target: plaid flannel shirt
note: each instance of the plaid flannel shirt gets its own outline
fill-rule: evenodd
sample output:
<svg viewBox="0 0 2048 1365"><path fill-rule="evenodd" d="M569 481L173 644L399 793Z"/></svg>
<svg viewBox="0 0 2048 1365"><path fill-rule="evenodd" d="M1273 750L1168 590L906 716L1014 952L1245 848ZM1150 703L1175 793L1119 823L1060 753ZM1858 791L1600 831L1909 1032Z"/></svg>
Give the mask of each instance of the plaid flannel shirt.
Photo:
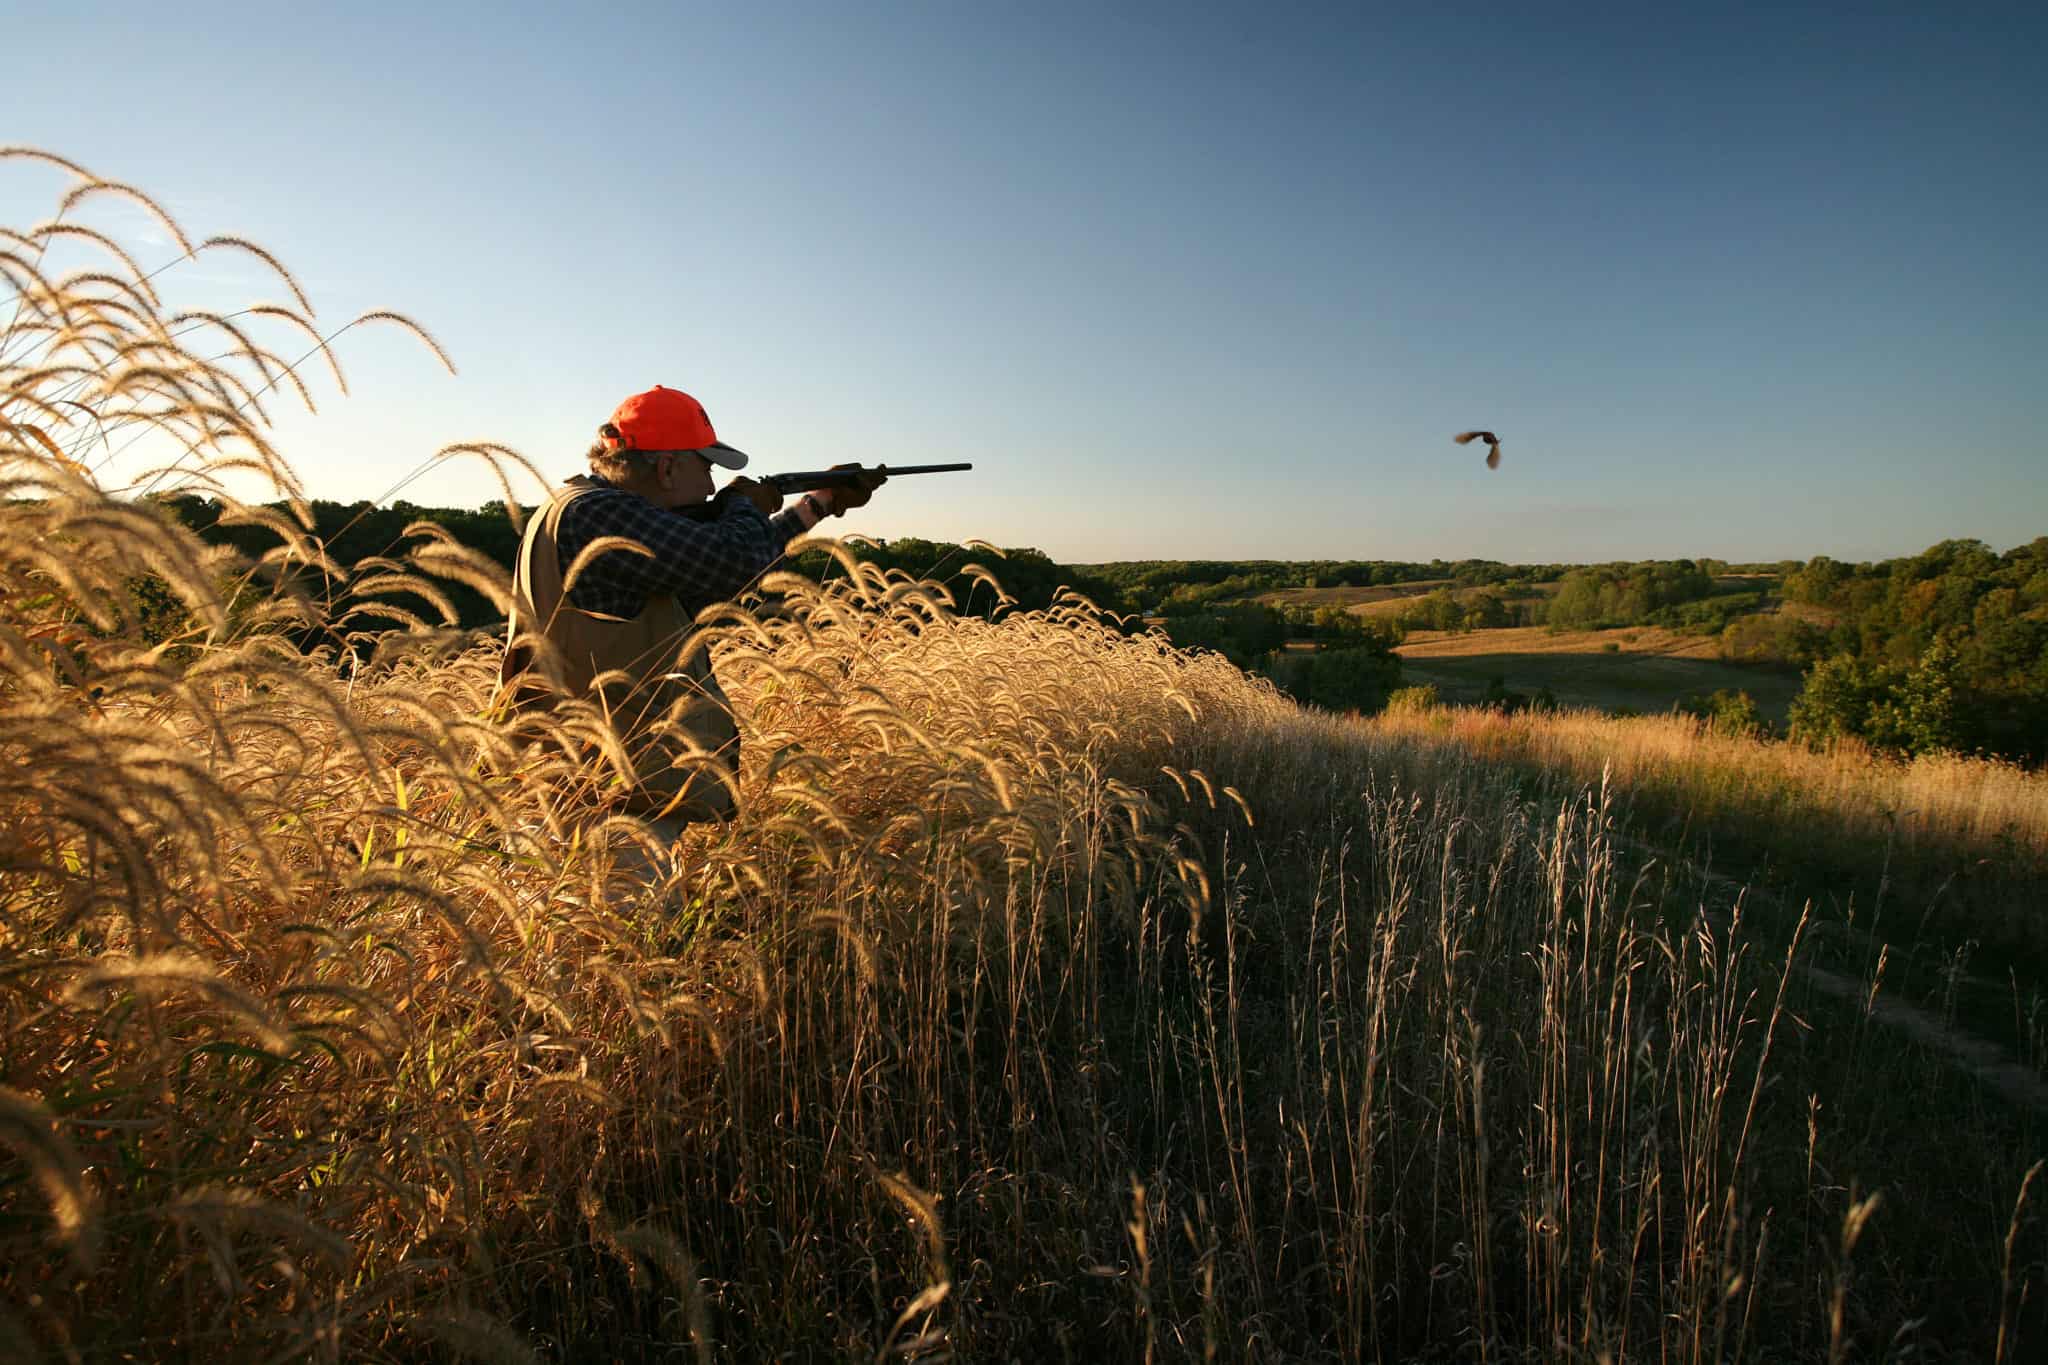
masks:
<svg viewBox="0 0 2048 1365"><path fill-rule="evenodd" d="M562 512L557 535L561 572L566 575L585 546L604 536L620 536L648 547L652 557L623 550L603 551L586 565L568 594L572 604L581 611L627 620L639 615L650 596L673 595L688 616L708 605L735 597L779 560L789 540L811 528L823 513L818 503L804 496L769 518L745 497L731 498L719 518L707 522L661 508L635 493L611 485L592 475L573 481L594 485L597 490L574 500Z"/></svg>

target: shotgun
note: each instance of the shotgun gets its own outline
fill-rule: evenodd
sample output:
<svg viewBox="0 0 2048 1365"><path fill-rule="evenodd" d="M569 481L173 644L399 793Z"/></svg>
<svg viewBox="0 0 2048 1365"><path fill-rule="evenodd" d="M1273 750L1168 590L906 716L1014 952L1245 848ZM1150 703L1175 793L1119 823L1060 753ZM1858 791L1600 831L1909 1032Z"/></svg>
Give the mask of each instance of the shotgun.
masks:
<svg viewBox="0 0 2048 1365"><path fill-rule="evenodd" d="M900 476L964 471L973 469L971 462L893 467L880 466L868 471L858 467L838 470L806 471L761 476L755 482L774 488L785 495L840 485L851 485L862 473L882 473L893 479ZM732 498L740 495L736 484L728 484L707 503L683 510L683 514L699 521L714 521L721 517Z"/></svg>
<svg viewBox="0 0 2048 1365"><path fill-rule="evenodd" d="M838 470L812 471L764 475L757 481L785 494L837 486L850 486L856 482L856 476L870 472L883 474L893 479L902 476L967 471L974 467L970 462L892 467L881 465L872 470L857 468Z"/></svg>

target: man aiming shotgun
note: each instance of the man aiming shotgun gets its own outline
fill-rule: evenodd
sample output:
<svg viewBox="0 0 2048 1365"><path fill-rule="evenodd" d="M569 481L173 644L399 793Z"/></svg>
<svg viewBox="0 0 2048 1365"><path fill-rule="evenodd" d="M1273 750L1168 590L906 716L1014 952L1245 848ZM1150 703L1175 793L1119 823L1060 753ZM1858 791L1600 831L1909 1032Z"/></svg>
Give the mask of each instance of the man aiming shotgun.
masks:
<svg viewBox="0 0 2048 1365"><path fill-rule="evenodd" d="M687 393L659 386L621 402L586 455L592 472L569 479L529 521L516 559L510 634L499 686L518 707L545 705L559 696L592 696L606 709L632 760L633 773L621 807L671 824L731 817L739 732L705 649L683 650L694 618L706 606L735 597L780 559L788 542L828 517L865 505L889 473L846 465L808 474L737 479L713 501L711 468L743 469L749 456L719 441L702 405ZM809 490L784 509L785 491Z"/></svg>

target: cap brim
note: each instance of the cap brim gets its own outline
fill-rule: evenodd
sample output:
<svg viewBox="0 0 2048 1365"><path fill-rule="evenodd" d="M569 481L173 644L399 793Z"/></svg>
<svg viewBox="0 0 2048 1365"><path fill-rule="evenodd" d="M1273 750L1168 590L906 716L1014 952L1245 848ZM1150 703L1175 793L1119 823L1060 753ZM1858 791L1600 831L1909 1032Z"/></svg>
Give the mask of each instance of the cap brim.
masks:
<svg viewBox="0 0 2048 1365"><path fill-rule="evenodd" d="M749 457L743 452L723 443L716 443L698 449L694 451L713 464L732 470L741 470L747 465Z"/></svg>

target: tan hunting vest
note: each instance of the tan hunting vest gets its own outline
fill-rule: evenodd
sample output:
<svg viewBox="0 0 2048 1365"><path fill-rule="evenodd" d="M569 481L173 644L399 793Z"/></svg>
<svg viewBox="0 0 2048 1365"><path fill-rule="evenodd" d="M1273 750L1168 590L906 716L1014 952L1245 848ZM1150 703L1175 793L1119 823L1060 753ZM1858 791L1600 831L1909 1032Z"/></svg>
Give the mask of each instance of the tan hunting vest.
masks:
<svg viewBox="0 0 2048 1365"><path fill-rule="evenodd" d="M501 682L516 708L548 705L555 695L593 696L609 715L633 763L634 781L619 802L630 813L722 821L735 813L729 780L736 776L739 740L730 705L711 670L708 649L700 643L683 656L691 625L673 596L649 597L638 617L621 619L580 611L565 597L558 541L560 517L569 503L604 486L580 478L559 489L528 523L514 566L514 603ZM618 674L593 691L593 680L606 673ZM546 638L538 648L530 633L536 630Z"/></svg>

